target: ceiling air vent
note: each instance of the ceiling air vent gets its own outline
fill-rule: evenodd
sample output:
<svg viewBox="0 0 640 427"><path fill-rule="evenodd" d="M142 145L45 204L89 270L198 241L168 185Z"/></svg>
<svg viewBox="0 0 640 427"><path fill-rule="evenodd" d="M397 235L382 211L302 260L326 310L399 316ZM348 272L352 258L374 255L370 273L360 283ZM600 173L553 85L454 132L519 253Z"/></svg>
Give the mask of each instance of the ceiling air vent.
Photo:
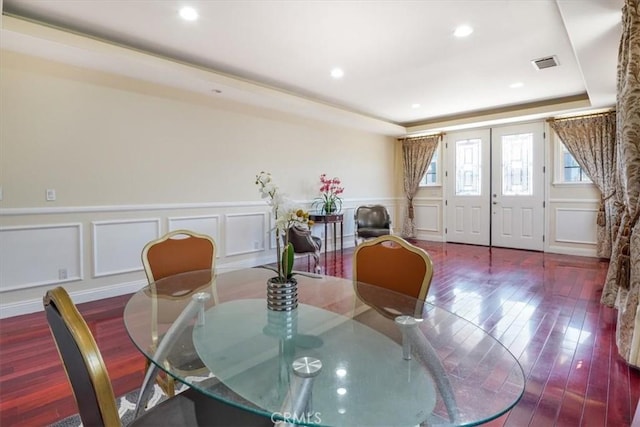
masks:
<svg viewBox="0 0 640 427"><path fill-rule="evenodd" d="M553 56L545 57L537 59L535 59L531 61L534 67L539 70L558 66L558 62L556 57L555 55Z"/></svg>

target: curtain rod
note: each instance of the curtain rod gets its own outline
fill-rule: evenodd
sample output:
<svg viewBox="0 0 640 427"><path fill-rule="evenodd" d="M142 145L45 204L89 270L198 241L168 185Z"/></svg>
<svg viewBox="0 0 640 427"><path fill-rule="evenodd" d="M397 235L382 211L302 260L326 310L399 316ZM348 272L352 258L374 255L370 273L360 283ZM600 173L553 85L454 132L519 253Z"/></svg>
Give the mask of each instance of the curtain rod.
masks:
<svg viewBox="0 0 640 427"><path fill-rule="evenodd" d="M605 116L616 113L616 109L608 111L599 113L594 113L580 116L576 116L561 118L549 118L545 120L548 122L555 122L573 120L593 117L604 116Z"/></svg>
<svg viewBox="0 0 640 427"><path fill-rule="evenodd" d="M416 136L407 136L399 138L397 139L402 141L406 140L410 140L439 136L441 139L446 133L444 132L438 132L440 133L435 133L422 135Z"/></svg>

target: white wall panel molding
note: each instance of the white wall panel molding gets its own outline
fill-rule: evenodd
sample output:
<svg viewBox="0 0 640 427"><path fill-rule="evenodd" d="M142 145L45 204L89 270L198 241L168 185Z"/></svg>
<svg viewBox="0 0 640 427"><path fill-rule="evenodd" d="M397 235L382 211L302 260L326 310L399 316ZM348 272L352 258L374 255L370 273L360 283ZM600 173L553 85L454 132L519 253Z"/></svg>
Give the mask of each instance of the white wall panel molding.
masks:
<svg viewBox="0 0 640 427"><path fill-rule="evenodd" d="M4 227L0 228L0 256L2 267L0 271L0 292L15 290L54 284L59 284L83 279L83 250L82 225L78 223L54 224Z"/></svg>
<svg viewBox="0 0 640 427"><path fill-rule="evenodd" d="M240 207L245 207L264 206L264 201L243 201L239 202L218 202L196 203L155 204L125 205L82 206L74 206L19 208L6 208L0 209L0 216L37 215L60 214L85 213L112 212L151 211L162 210L201 209Z"/></svg>
<svg viewBox="0 0 640 427"><path fill-rule="evenodd" d="M265 202L261 200L252 201L184 203L144 204L122 205L75 206L39 207L15 208L4 208L0 209L0 216L43 215L86 213L123 212L170 210L201 209L217 209L240 208L265 207ZM404 199L392 198L373 199L367 198L359 199L343 199L344 206L350 205L371 204L378 203L395 205L395 203ZM302 200L296 202L303 206L310 206L314 200Z"/></svg>
<svg viewBox="0 0 640 427"><path fill-rule="evenodd" d="M434 201L441 202L445 199L443 197L439 196L428 196L426 197L416 197L413 199L414 203L414 204L426 201Z"/></svg>
<svg viewBox="0 0 640 427"><path fill-rule="evenodd" d="M146 279L142 279L134 281L119 283L78 291L70 291L70 295L74 302L78 304L112 297L134 293L147 285ZM0 319L37 312L43 312L42 297L25 300L4 304L0 304ZM234 262L216 265L216 273L223 273L245 268L249 268L270 263L273 263L273 258L266 254L254 259L240 260Z"/></svg>
<svg viewBox="0 0 640 427"><path fill-rule="evenodd" d="M600 200L598 199L577 199L555 198L551 198L550 200L549 198L549 203L562 204L599 204Z"/></svg>
<svg viewBox="0 0 640 427"><path fill-rule="evenodd" d="M141 258L142 248L150 241L156 239L160 236L160 218L155 218L142 219L97 221L92 222L93 246L93 277L99 277L143 270Z"/></svg>
<svg viewBox="0 0 640 427"><path fill-rule="evenodd" d="M555 241L558 242L584 244L588 244L593 245L597 244L596 227L595 227L598 209L576 208L557 208L555 211L555 219L556 231Z"/></svg>
<svg viewBox="0 0 640 427"><path fill-rule="evenodd" d="M267 232L267 212L253 212L249 213L225 214L225 229L225 256L236 256L264 251L266 246Z"/></svg>
<svg viewBox="0 0 640 427"><path fill-rule="evenodd" d="M416 203L414 199L414 218L416 225L416 230L419 231L435 232L436 233L441 232L440 221L440 217L441 205L438 204Z"/></svg>
<svg viewBox="0 0 640 427"><path fill-rule="evenodd" d="M172 231L184 229L207 235L213 238L217 247L220 243L220 215L203 215L199 216L191 216L169 217L167 219L167 230ZM220 258L220 249L217 249L216 258Z"/></svg>

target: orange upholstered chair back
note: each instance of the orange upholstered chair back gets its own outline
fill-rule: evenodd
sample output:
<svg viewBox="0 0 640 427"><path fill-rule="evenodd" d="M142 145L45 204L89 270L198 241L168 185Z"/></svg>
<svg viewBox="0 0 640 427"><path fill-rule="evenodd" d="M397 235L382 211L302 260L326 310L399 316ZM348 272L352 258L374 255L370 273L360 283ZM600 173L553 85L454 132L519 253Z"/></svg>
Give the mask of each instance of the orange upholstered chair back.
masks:
<svg viewBox="0 0 640 427"><path fill-rule="evenodd" d="M142 251L142 259L146 275L150 283L175 274L199 270L213 270L216 249L214 240L210 237L187 230L177 230L167 234L159 239L149 242Z"/></svg>
<svg viewBox="0 0 640 427"><path fill-rule="evenodd" d="M385 235L358 245L355 250L353 264L353 282L360 282L386 288L415 298L424 301L430 285L433 273L433 267L432 262L427 252L411 244L399 237L391 235Z"/></svg>

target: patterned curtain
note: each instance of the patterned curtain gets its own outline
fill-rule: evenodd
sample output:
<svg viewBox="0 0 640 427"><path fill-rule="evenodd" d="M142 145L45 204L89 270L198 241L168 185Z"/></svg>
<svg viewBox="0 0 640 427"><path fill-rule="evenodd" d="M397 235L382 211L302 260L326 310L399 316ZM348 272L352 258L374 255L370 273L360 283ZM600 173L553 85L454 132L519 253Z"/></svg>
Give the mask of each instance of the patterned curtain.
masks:
<svg viewBox="0 0 640 427"><path fill-rule="evenodd" d="M419 185L427 170L434 153L443 134L438 134L421 137L398 139L402 142L403 156L404 182L404 189L407 200L407 208L401 234L407 238L415 237L415 229L413 199L418 189Z"/></svg>
<svg viewBox="0 0 640 427"><path fill-rule="evenodd" d="M615 238L614 231L614 225L617 213L615 206L616 182L616 116L615 112L565 119L550 120L550 125L577 162L601 192L601 197L597 221L597 256L605 258L609 258L611 254L612 243Z"/></svg>
<svg viewBox="0 0 640 427"><path fill-rule="evenodd" d="M618 317L616 339L619 354L631 365L640 368L640 223L639 219L640 215L640 0L626 0L623 9L623 31L619 50L617 92L617 133L618 185L616 198L620 204L620 220L602 298L603 304L617 307Z"/></svg>

